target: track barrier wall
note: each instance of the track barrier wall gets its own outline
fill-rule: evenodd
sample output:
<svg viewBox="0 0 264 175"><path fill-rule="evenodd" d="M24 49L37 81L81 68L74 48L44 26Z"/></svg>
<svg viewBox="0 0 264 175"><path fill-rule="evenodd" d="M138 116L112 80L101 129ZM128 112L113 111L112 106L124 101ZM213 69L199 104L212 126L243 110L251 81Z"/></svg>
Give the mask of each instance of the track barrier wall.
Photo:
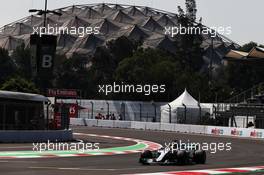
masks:
<svg viewBox="0 0 264 175"><path fill-rule="evenodd" d="M131 122L129 121L114 121L114 128L123 128L127 129L131 128Z"/></svg>
<svg viewBox="0 0 264 175"><path fill-rule="evenodd" d="M114 126L114 121L112 120L98 120L97 126L100 127L104 127L113 128Z"/></svg>
<svg viewBox="0 0 264 175"><path fill-rule="evenodd" d="M63 141L69 141L73 139L73 135L72 130L42 130L44 131L40 130L33 131L35 130L29 131L17 130L7 130L3 131L0 131L0 141L3 143L13 143L38 142L45 142L48 140L52 142ZM80 124L80 120L75 122L79 122Z"/></svg>
<svg viewBox="0 0 264 175"><path fill-rule="evenodd" d="M119 128L133 129L161 131L166 131L186 133L202 134L209 135L225 136L240 137L249 138L264 139L264 129L245 128L223 127L213 126L191 125L178 124L164 123L141 122L135 121L130 121L108 120L103 120L87 119L75 118L71 118L70 123L71 121L71 125L83 126L96 127Z"/></svg>

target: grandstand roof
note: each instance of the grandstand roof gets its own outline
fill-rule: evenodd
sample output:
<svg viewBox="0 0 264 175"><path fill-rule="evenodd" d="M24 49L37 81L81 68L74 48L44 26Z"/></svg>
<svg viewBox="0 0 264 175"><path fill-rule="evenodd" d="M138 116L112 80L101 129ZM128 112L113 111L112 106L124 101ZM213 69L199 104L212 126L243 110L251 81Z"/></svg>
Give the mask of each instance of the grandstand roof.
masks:
<svg viewBox="0 0 264 175"><path fill-rule="evenodd" d="M20 45L23 43L23 40L17 37L9 36L4 36L6 37L2 37L0 40L0 47L1 47L8 50L14 50Z"/></svg>
<svg viewBox="0 0 264 175"><path fill-rule="evenodd" d="M250 52L244 52L236 50L231 50L225 55L225 59L232 60L230 61L239 60L243 60L247 61L254 60L262 60L263 62L264 56L264 48L260 47L255 47L253 48L252 48Z"/></svg>
<svg viewBox="0 0 264 175"><path fill-rule="evenodd" d="M49 14L47 18L47 22L50 26L65 27L99 27L100 34L81 37L71 33L66 35L58 34L58 44L57 51L59 54L63 54L70 56L74 53L85 56L93 54L95 51L96 47L106 45L107 41L122 36L126 36L131 39L136 40L143 40L143 46L159 47L173 53L177 52L171 43L175 40L169 36L165 38L165 32L164 27L177 25L178 21L177 14L148 7L117 4L109 4L102 3L96 4L77 5L54 9L62 14L62 16L57 16L53 14ZM5 26L0 29L0 47L3 47L11 51L24 42L27 47L29 44L29 34L33 32L32 28L34 27L43 25L43 18L36 15L31 15ZM221 50L236 48L238 45L234 43L229 39L219 34L214 40L215 47L221 47L218 51L221 58L227 53ZM204 51L208 49L211 43L211 37L204 35L204 40L203 45Z"/></svg>

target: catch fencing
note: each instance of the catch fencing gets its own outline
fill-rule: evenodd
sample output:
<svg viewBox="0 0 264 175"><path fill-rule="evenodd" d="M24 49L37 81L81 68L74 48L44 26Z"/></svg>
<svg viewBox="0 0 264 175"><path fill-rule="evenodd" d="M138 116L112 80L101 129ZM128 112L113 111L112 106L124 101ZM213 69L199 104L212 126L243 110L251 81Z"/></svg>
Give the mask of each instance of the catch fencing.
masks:
<svg viewBox="0 0 264 175"><path fill-rule="evenodd" d="M105 119L110 119L114 117L114 118L118 120L135 121L156 122L160 122L161 114L160 110L160 106L167 104L166 102L152 102L132 101L128 101L94 100L86 100L80 99L82 100L70 99L60 99L62 100L57 100L58 102L67 103L72 103L70 104L77 103L81 107L78 112L78 118L95 119L100 116L104 118Z"/></svg>

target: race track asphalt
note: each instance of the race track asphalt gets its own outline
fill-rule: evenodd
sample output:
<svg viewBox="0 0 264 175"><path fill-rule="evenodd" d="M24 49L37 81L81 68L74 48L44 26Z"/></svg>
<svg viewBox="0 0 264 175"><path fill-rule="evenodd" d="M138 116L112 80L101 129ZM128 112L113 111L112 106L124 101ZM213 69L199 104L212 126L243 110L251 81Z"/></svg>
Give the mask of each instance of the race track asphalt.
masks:
<svg viewBox="0 0 264 175"><path fill-rule="evenodd" d="M151 141L159 143L163 145L173 140L177 139L186 142L189 140L192 142L207 143L231 143L232 149L231 151L219 151L215 154L207 153L207 163L204 165L169 166L143 166L138 163L139 153L126 155L101 156L85 157L57 158L25 159L10 159L8 160L0 159L0 174L9 175L113 175L120 174L143 173L164 172L171 171L194 170L204 169L225 168L259 166L264 166L264 156L263 152L264 148L264 141L243 139L212 136L208 136L185 134L169 132L147 131L138 130L120 129L97 128L77 127L73 127L74 132L83 133L127 137ZM126 145L126 143L109 140L108 141L104 141L107 147L116 147L120 145ZM0 150L3 151L3 145L0 145Z"/></svg>

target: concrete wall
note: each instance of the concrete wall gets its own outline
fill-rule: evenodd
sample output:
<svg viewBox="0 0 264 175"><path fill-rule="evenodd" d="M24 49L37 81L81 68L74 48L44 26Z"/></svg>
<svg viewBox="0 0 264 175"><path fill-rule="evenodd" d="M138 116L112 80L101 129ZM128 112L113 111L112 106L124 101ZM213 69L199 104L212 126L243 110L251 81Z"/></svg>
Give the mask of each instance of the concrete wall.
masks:
<svg viewBox="0 0 264 175"><path fill-rule="evenodd" d="M47 142L48 140L51 141L68 141L73 139L72 131L70 130L56 130L50 131L46 130L42 131L14 131L9 131L5 130L7 131L0 131L0 142L3 143L15 143L34 142Z"/></svg>
<svg viewBox="0 0 264 175"><path fill-rule="evenodd" d="M87 119L85 120L76 118L72 118L71 121L71 125L79 125L96 127L119 128L123 128L136 129L145 130L168 131L174 132L189 133L209 135L225 136L240 137L251 138L264 139L264 129L244 128L239 128L223 127L213 126L191 125L180 124L158 123L145 122L129 121L106 120L99 120Z"/></svg>

